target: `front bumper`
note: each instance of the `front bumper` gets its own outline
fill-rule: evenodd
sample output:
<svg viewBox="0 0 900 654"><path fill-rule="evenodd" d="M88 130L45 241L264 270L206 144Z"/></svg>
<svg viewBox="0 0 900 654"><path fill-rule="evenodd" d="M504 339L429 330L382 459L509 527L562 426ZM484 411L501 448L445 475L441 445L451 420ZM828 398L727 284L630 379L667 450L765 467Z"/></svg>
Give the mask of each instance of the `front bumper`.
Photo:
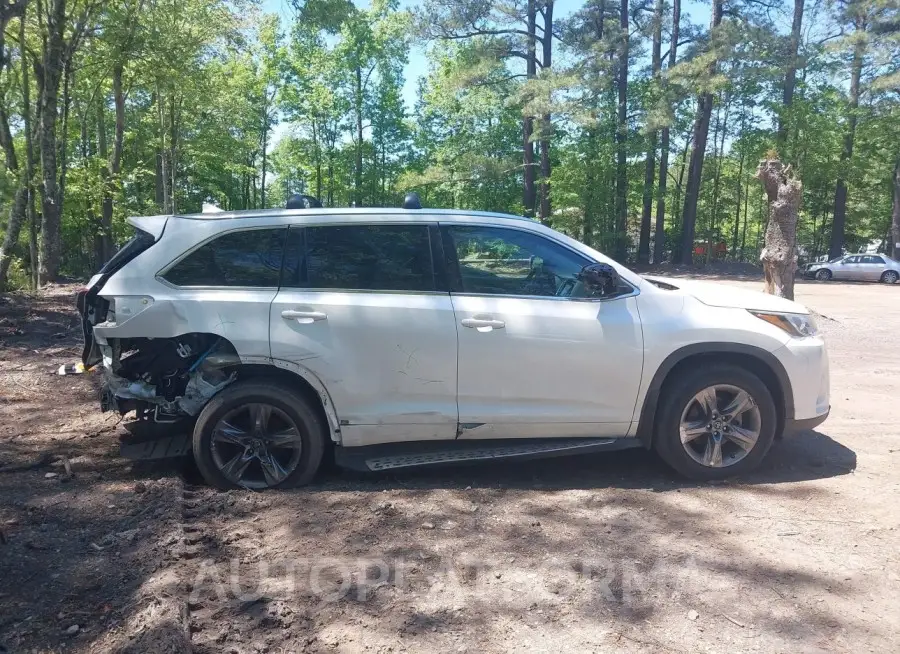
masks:
<svg viewBox="0 0 900 654"><path fill-rule="evenodd" d="M825 413L812 418L800 419L789 419L785 421L784 434L788 435L802 431L811 430L823 423L830 416L830 407Z"/></svg>
<svg viewBox="0 0 900 654"><path fill-rule="evenodd" d="M789 405L785 421L786 432L793 430L792 425L797 425L796 429L809 429L822 423L828 416L830 409L830 380L829 363L826 345L820 337L792 339L784 346L773 353L781 362L790 381L792 406Z"/></svg>

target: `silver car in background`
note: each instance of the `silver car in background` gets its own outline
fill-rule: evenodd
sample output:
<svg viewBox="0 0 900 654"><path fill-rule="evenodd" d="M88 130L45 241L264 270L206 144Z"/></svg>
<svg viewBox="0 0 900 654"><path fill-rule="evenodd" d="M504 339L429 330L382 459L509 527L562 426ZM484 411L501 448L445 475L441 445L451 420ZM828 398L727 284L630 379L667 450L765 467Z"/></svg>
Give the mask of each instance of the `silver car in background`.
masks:
<svg viewBox="0 0 900 654"><path fill-rule="evenodd" d="M820 281L842 280L881 282L894 285L900 279L900 262L881 254L856 254L842 257L831 261L807 264L803 271L804 277L813 278Z"/></svg>

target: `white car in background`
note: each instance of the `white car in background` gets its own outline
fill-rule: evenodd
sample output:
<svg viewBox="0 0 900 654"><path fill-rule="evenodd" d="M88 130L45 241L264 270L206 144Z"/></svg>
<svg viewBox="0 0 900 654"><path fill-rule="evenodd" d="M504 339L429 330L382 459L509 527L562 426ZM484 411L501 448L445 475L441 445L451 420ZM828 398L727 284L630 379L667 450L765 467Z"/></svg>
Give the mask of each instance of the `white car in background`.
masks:
<svg viewBox="0 0 900 654"><path fill-rule="evenodd" d="M192 452L202 475L214 486L257 488L296 486L310 482L329 448L339 464L368 471L505 458L535 458L639 447L653 449L678 472L696 479L718 479L754 469L780 433L819 425L829 414L829 372L826 348L806 307L782 298L709 283L643 278L589 247L534 221L509 215L452 210L311 208L134 218L137 234L77 297L85 333L84 364L102 364L105 381L101 407L155 423L187 424L186 434L167 427L158 440L139 444L138 457L151 458Z"/></svg>
<svg viewBox="0 0 900 654"><path fill-rule="evenodd" d="M881 282L888 284L893 284L900 280L900 262L881 254L854 254L841 257L825 262L807 264L803 272L804 276L821 281L840 280Z"/></svg>

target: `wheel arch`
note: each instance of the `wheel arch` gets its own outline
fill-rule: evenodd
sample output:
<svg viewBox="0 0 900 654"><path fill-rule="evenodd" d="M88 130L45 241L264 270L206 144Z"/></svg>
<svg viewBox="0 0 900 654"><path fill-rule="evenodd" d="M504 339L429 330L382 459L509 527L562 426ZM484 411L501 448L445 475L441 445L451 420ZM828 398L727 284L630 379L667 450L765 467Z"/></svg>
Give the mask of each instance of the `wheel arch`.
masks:
<svg viewBox="0 0 900 654"><path fill-rule="evenodd" d="M732 363L748 370L757 376L771 389L778 416L776 435L781 435L787 420L793 419L794 414L793 391L789 376L783 366L773 354L760 348L744 344L723 342L690 344L673 352L664 360L655 373L648 387L641 410L636 436L647 449L651 448L654 436L654 429L659 402L668 383L672 383L686 367L709 361Z"/></svg>
<svg viewBox="0 0 900 654"><path fill-rule="evenodd" d="M279 381L299 393L310 402L327 424L332 442L340 444L341 440L340 423L331 397L326 388L316 375L301 365L291 362L263 357L242 357L242 363L237 369L239 378L262 378Z"/></svg>

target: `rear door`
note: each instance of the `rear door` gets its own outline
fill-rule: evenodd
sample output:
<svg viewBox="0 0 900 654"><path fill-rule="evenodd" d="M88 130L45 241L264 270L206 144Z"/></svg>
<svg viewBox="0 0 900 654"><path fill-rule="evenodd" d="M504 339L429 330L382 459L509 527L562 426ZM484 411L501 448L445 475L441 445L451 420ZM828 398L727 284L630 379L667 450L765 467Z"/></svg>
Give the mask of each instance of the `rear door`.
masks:
<svg viewBox="0 0 900 654"><path fill-rule="evenodd" d="M882 274L886 268L886 264L882 257L877 255L866 255L861 257L860 270L860 279L867 281L879 281Z"/></svg>
<svg viewBox="0 0 900 654"><path fill-rule="evenodd" d="M424 224L352 223L291 227L280 290L270 308L271 357L300 365L317 376L329 392L340 420L344 446L355 446L407 440L453 439L456 435L457 334L452 304L444 282L436 275L432 247L439 247L437 227Z"/></svg>

